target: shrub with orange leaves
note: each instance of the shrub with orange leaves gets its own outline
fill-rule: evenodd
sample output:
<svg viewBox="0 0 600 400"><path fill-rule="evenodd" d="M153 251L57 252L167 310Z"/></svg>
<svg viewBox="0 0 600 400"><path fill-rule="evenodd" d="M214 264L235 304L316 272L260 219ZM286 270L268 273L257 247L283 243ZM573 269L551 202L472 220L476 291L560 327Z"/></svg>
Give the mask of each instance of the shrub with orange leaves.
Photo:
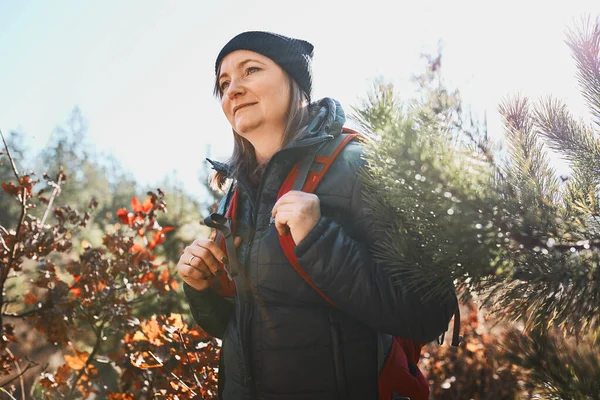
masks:
<svg viewBox="0 0 600 400"><path fill-rule="evenodd" d="M420 365L429 382L431 389L431 399L438 400L510 400L531 398L533 388L529 381L527 372L510 361L502 349L502 343L505 333L498 327L498 332L492 333L489 327L497 321L491 321L485 322L481 312L473 302L461 306L461 333L463 337L461 344L457 347L433 344L426 346Z"/></svg>
<svg viewBox="0 0 600 400"><path fill-rule="evenodd" d="M219 347L217 340L198 330L189 328L184 322L181 314L172 314L168 317L164 316L156 316L144 321L140 321L134 334L128 333L123 340L123 353L129 357L127 361L124 357L122 363L124 371L122 375L122 385L126 388L134 388L136 392L158 393L162 398L194 398L200 395L204 399L214 398L217 393L217 377L214 362L218 357Z"/></svg>
<svg viewBox="0 0 600 400"><path fill-rule="evenodd" d="M149 398L182 399L195 397L212 398L216 393L216 372L219 348L217 341L198 329L192 329L184 321L181 313L171 310L169 316L159 315L143 318L150 305L159 303L180 288L172 267L156 256L172 227L162 227L157 221L157 214L167 211L162 191L150 192L145 200L132 199L131 210L119 209L116 216L120 222L113 231L105 231L101 246L93 247L87 241L81 251L75 251L72 242L73 232L85 228L96 206L95 200L91 202L84 214L68 206L51 207L67 177L62 171L54 180L44 174L47 185L55 189L49 199L41 195L46 189L36 190L44 182L31 173L20 175L12 162L15 180L1 184L5 195L12 196L21 206L21 215L15 227L0 227L0 338L0 390L14 396L25 395L23 376L27 371L38 369L38 377L30 392L35 398L57 398L84 399L94 395L98 398L121 399L138 399ZM48 361L27 353L15 334L15 324L5 323L7 319L14 320L17 325L34 329L54 348L54 353L63 357L64 363L39 370ZM26 275L28 279L7 291L7 279ZM39 219L29 211L41 205L46 210Z"/></svg>

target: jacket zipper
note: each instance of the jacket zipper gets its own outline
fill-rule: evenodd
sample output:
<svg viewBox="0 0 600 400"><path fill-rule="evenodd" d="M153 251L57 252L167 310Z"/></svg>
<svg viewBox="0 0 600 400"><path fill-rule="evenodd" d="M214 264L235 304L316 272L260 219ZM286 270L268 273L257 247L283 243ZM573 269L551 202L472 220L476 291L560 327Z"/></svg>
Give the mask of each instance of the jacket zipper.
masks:
<svg viewBox="0 0 600 400"><path fill-rule="evenodd" d="M254 392L255 388L252 382L254 378L252 373L249 350L250 346L250 324L254 310L254 301L250 293L249 283L247 283L243 277L239 277L243 283L244 291L248 296L247 302L248 313L242 312L246 307L241 311L242 327L243 331L241 341L243 362L245 370L244 373L244 386L252 383L251 387ZM262 198L264 179L261 180L254 203L251 199L250 206L251 220L253 224L248 242L244 260L248 261L251 244L254 239L258 216L255 209L255 203L257 206ZM283 149L274 155L268 163L263 175L266 176L276 156L280 156L284 152L308 147L323 143L332 139L333 135L328 135L315 140L308 140L301 145ZM251 193L245 182L238 180L238 184L241 184L247 193ZM228 175L228 171L221 169L216 169L217 171ZM245 268L241 264L239 268Z"/></svg>
<svg viewBox="0 0 600 400"><path fill-rule="evenodd" d="M338 397L340 400L344 400L348 398L348 389L346 377L343 353L343 346L340 322L334 317L333 317L330 310L330 325L332 345L332 350L334 362L336 382L338 389Z"/></svg>

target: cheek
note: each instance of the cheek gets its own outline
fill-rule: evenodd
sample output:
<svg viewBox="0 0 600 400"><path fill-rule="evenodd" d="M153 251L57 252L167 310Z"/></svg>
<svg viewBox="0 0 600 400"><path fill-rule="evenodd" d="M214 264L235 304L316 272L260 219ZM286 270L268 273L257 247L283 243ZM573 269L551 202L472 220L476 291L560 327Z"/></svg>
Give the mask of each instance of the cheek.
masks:
<svg viewBox="0 0 600 400"><path fill-rule="evenodd" d="M221 107L224 114L228 120L231 120L231 117L228 111L230 109L229 102L226 97L222 97L224 98L221 101Z"/></svg>
<svg viewBox="0 0 600 400"><path fill-rule="evenodd" d="M275 99L275 104L279 115L284 119L286 115L289 107L290 100L291 102L289 90L286 89L282 90L280 86L276 93Z"/></svg>

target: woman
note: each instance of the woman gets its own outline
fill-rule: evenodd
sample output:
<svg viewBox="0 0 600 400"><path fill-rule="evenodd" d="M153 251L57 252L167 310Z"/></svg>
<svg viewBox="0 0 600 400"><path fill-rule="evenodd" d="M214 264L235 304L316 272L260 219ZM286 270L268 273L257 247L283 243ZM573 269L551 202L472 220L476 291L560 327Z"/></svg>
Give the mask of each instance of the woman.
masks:
<svg viewBox="0 0 600 400"><path fill-rule="evenodd" d="M328 98L310 104L312 45L305 41L265 32L244 32L229 41L217 56L215 91L233 131L235 142L233 154L228 164L213 162L216 183L223 185L227 178L232 178L238 190L236 225L237 258L243 270L233 278L237 288L233 299L220 296L210 286L211 279L227 261L227 255L214 241L199 239L186 248L177 266L195 321L208 333L223 340L219 384L222 399L377 399L377 332L383 332L421 342L429 342L445 331L456 307L456 301L435 299L427 303L420 301L421 296L398 284L393 285L382 266L374 261L368 249L380 236L361 196L361 184L357 173L362 164L360 143L353 142L345 147L313 194L293 191L276 200L280 187L293 166L325 142L340 134L345 118L339 103ZM300 265L313 281L339 308L332 307L292 268L281 248L278 235L290 234L297 245L295 249ZM219 211L224 212L229 196L225 196Z"/></svg>

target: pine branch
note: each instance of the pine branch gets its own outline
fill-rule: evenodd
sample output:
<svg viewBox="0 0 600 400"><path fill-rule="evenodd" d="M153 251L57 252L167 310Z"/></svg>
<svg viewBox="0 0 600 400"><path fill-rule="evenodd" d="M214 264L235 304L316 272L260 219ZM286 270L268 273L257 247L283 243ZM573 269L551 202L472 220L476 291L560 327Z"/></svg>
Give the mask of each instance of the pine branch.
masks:
<svg viewBox="0 0 600 400"><path fill-rule="evenodd" d="M596 123L600 126L600 17L593 22L588 17L587 21L582 21L578 28L572 29L567 33L567 43L570 48L578 70L577 76L583 95L587 102L591 112L597 119Z"/></svg>
<svg viewBox="0 0 600 400"><path fill-rule="evenodd" d="M600 281L594 257L599 253L600 237L586 228L590 223L582 218L561 219L564 208L559 202L558 184L536 130L535 116L525 99L503 104L502 109L512 156L502 177L490 161L495 159L479 149L478 154L456 136L463 133L458 106L447 98L447 91L434 87L426 99L437 98L430 103L414 103L402 124L389 124L389 116L397 114L398 110L379 111L393 103L373 104L373 99L390 99L390 95L372 95L361 115L386 117L387 123L377 122L379 139L366 147L367 169L361 176L365 191L365 199L385 235L374 249L375 257L386 266L391 279L413 289L424 288L423 296L446 294L450 282L455 281L460 288L477 291L509 319L532 315L531 326L557 323L569 332L582 324L592 328L600 324L594 313L600 306ZM581 145L578 131L572 130L568 142Z"/></svg>
<svg viewBox="0 0 600 400"><path fill-rule="evenodd" d="M525 205L540 206L553 203L556 198L558 184L554 171L550 166L549 160L542 147L534 130L534 121L530 112L527 98L517 98L511 101L504 101L499 108L500 113L504 120L505 134L509 147L511 161L508 165L506 175L510 177L513 185L519 188L520 202Z"/></svg>
<svg viewBox="0 0 600 400"><path fill-rule="evenodd" d="M590 168L596 176L600 176L600 146L592 131L581 123L574 120L571 114L567 109L566 105L555 99L549 97L538 106L535 111L535 121L541 135L548 139L548 143L551 148L563 155L570 161L574 168Z"/></svg>

